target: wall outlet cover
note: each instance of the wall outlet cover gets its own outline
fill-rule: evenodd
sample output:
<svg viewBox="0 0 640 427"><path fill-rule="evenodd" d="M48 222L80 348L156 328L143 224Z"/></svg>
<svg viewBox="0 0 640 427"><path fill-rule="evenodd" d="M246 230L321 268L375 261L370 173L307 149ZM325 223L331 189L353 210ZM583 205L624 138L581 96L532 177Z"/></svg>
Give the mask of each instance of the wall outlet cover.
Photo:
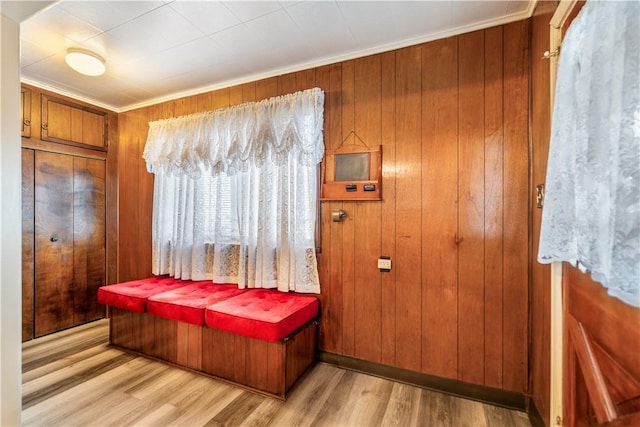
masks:
<svg viewBox="0 0 640 427"><path fill-rule="evenodd" d="M379 258L378 261L378 268L381 270L391 270L391 259Z"/></svg>

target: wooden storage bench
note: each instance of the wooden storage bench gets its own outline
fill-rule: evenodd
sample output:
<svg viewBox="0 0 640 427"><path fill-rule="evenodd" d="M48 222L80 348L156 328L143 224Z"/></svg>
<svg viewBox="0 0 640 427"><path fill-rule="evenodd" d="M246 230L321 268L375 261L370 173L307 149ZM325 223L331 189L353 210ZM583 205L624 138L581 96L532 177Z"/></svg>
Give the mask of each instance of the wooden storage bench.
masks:
<svg viewBox="0 0 640 427"><path fill-rule="evenodd" d="M208 282L195 282L155 277L149 279L102 287L99 291L99 301L111 307L110 328L110 343L115 346L155 358L236 384L260 393L283 399L296 382L314 363L317 333L318 299L312 296L262 289L240 290L234 285L219 285Z"/></svg>

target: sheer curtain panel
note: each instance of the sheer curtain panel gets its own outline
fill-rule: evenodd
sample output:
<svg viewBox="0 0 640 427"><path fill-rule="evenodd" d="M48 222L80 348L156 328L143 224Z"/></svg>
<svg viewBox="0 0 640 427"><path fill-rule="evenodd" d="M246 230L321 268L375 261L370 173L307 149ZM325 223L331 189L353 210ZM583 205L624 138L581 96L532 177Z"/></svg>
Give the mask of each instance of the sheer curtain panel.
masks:
<svg viewBox="0 0 640 427"><path fill-rule="evenodd" d="M319 174L317 166L323 157L324 147L322 135L324 94L319 88L214 111L157 121L149 123L149 134L143 155L149 171L155 173L153 216L153 273L195 280L212 280L217 283L237 283L240 288L276 288L282 291L316 293L320 291L315 252L315 231Z"/></svg>
<svg viewBox="0 0 640 427"><path fill-rule="evenodd" d="M592 278L605 286L610 294L633 306L640 307L640 2L614 2L589 0L570 27L563 42L559 63L542 221L538 259L542 263L565 261L591 272Z"/></svg>

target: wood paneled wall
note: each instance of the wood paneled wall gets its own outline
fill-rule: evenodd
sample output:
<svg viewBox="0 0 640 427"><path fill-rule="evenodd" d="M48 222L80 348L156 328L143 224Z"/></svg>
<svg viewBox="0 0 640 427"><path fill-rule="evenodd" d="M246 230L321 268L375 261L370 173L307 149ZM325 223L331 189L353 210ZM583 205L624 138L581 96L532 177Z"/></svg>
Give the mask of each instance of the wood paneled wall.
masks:
<svg viewBox="0 0 640 427"><path fill-rule="evenodd" d="M530 393L536 408L546 425L550 425L550 304L551 277L550 265L537 263L537 256L542 210L534 207L532 211L532 230L531 309L531 348ZM531 44L531 74L532 96L531 123L532 155L532 191L535 195L535 187L545 182L549 145L551 121L550 88L550 61L543 58L543 54L550 48L550 30L549 23L557 6L555 1L538 2L532 19Z"/></svg>
<svg viewBox="0 0 640 427"><path fill-rule="evenodd" d="M529 20L520 22L363 58L338 63L155 105L119 115L119 217L118 276L121 281L148 276L151 271L151 225L153 176L147 173L141 156L148 129L147 122L252 101L317 86L325 91L325 147L336 149L353 130L368 146L383 145L383 202L323 202L321 212L321 254L319 258L322 294L320 350L430 374L525 393L528 382L529 207ZM378 271L376 259L381 255L391 256L394 268L388 274ZM329 218L332 209L344 209L349 217L337 224Z"/></svg>

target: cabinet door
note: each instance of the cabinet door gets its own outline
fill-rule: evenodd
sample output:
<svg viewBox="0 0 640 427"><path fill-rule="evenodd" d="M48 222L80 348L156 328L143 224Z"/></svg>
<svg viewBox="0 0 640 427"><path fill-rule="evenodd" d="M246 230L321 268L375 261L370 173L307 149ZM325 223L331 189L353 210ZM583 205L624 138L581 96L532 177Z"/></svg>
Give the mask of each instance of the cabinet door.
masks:
<svg viewBox="0 0 640 427"><path fill-rule="evenodd" d="M35 335L39 336L68 327L72 326L74 321L73 276L73 224L73 156L37 151L35 155Z"/></svg>
<svg viewBox="0 0 640 427"><path fill-rule="evenodd" d="M104 317L104 306L97 303L97 291L99 287L105 284L106 261L105 232L105 162L100 160L74 157L73 196L73 239L74 303L74 324L78 324Z"/></svg>
<svg viewBox="0 0 640 427"><path fill-rule="evenodd" d="M34 223L34 189L35 181L34 158L34 151L29 149L22 149L22 342L34 338Z"/></svg>
<svg viewBox="0 0 640 427"><path fill-rule="evenodd" d="M21 136L29 138L31 135L31 89L23 87L21 87L21 107L20 111L21 115Z"/></svg>
<svg viewBox="0 0 640 427"><path fill-rule="evenodd" d="M42 140L55 142L103 151L107 150L107 113L43 94L41 101L41 111L42 129L41 136Z"/></svg>

